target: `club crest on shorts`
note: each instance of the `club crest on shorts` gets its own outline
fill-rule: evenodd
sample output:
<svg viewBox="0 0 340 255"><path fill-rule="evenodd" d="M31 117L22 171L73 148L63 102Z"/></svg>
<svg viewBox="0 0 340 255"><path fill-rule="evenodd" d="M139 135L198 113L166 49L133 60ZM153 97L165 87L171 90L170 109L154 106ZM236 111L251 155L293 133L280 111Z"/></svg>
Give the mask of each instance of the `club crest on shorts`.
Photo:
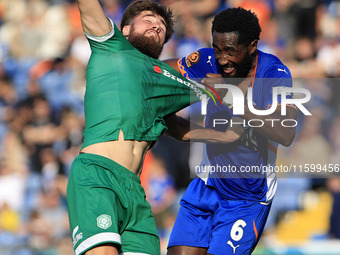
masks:
<svg viewBox="0 0 340 255"><path fill-rule="evenodd" d="M97 226L100 228L105 229L109 228L112 224L112 221L110 216L106 214L103 214L97 217Z"/></svg>

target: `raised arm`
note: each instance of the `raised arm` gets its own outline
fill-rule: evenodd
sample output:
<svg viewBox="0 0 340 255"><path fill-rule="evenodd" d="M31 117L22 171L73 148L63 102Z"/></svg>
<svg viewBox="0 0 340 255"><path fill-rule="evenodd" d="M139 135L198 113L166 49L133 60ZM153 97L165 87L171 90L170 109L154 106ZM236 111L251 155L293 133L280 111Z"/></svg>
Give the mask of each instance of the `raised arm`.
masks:
<svg viewBox="0 0 340 255"><path fill-rule="evenodd" d="M282 126L281 122L285 119L297 120L297 110L291 107L287 107L287 115L282 117L281 112L281 106L271 115L263 116L256 115L250 112L249 108L245 105L245 115L243 116L246 120L257 119L262 120L264 124L263 126L255 128L260 134L287 147L292 143L295 136L296 131L296 127ZM272 120L274 121L266 121L266 119Z"/></svg>
<svg viewBox="0 0 340 255"><path fill-rule="evenodd" d="M78 7L80 12L81 18L82 27L84 32L95 36L101 36L106 34L110 32L112 28L111 29L111 25L109 21L106 17L102 8L98 0L77 0Z"/></svg>

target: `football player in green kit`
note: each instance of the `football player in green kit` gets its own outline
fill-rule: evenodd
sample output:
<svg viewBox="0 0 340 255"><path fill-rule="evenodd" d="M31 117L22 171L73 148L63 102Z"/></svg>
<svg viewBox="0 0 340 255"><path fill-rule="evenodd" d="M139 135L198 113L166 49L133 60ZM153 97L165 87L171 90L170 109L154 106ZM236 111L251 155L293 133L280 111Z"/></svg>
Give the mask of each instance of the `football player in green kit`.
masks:
<svg viewBox="0 0 340 255"><path fill-rule="evenodd" d="M172 129L170 134L181 140L209 140L221 142L230 142L239 138L239 134L232 131L223 133L212 130L204 130L199 127L193 131L183 125L183 120L176 117L174 113L198 100L202 92L200 86L188 80L168 66L157 59L161 53L164 43L169 40L173 32L172 13L169 9L149 1L137 1L129 5L122 18L120 31L112 21L106 17L98 0L77 0L80 13L83 30L90 44L92 54L87 67L87 81L85 99L85 121L84 140L81 151L72 164L67 191L67 200L72 238L75 254L119 254L160 255L159 237L149 203L145 200L145 194L139 179L145 155L150 147L166 129L166 119ZM194 90L193 96L189 95Z"/></svg>

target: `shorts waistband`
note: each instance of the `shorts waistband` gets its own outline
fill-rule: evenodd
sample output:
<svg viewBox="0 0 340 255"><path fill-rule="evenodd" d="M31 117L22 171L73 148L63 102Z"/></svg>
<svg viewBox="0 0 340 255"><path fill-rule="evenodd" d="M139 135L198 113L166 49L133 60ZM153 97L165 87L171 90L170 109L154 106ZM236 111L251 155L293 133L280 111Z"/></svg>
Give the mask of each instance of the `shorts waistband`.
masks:
<svg viewBox="0 0 340 255"><path fill-rule="evenodd" d="M95 154L87 153L80 153L77 157L77 158L82 159L91 159L106 167L110 167L111 169L118 170L120 174L124 175L140 184L141 182L139 177L135 174L126 168L114 161L106 157Z"/></svg>

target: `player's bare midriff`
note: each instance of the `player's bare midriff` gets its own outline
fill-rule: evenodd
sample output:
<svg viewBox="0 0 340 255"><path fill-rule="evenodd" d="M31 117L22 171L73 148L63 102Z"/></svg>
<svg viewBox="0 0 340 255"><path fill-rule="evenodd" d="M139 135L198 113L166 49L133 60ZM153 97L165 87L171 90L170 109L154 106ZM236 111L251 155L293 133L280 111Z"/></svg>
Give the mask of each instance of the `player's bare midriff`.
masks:
<svg viewBox="0 0 340 255"><path fill-rule="evenodd" d="M139 176L141 172L144 160L146 153L150 146L151 142L131 140L124 140L123 132L120 132L118 140L94 144L83 148L81 152L94 154L106 157L112 160L126 168L132 172Z"/></svg>

